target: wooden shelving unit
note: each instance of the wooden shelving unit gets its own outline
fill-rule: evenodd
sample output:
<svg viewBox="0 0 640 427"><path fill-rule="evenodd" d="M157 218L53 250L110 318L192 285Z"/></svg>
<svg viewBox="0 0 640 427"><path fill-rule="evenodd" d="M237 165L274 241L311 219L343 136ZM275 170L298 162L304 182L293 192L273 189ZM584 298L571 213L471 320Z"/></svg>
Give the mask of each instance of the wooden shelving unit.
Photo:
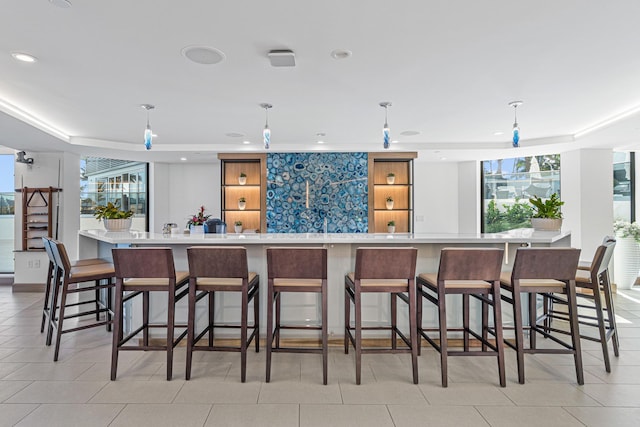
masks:
<svg viewBox="0 0 640 427"><path fill-rule="evenodd" d="M221 153L217 156L221 161L221 211L222 220L227 224L227 233L234 233L234 225L236 221L242 221L244 230L255 230L262 233L266 232L266 154L231 154ZM239 179L241 173L246 174L246 183L241 186ZM246 200L244 209L240 208L239 201L240 197Z"/></svg>
<svg viewBox="0 0 640 427"><path fill-rule="evenodd" d="M22 193L22 251L44 251L42 237L53 237L53 223L54 219L53 200L53 194L62 190L54 187L36 188L24 187L15 191Z"/></svg>
<svg viewBox="0 0 640 427"><path fill-rule="evenodd" d="M401 233L413 232L413 204L414 199L413 188L413 160L418 156L414 151L404 153L369 153L369 233L387 233L387 223L393 220L395 224L395 233ZM387 177L390 172L396 176L393 184L387 183ZM387 197L391 197L393 201L393 207L389 209L386 202Z"/></svg>

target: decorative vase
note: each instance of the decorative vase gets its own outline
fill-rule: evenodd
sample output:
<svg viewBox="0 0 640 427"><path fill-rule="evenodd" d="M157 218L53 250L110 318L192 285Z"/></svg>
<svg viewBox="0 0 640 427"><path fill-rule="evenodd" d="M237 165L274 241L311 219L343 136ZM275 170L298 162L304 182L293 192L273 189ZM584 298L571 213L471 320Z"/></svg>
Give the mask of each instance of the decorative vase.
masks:
<svg viewBox="0 0 640 427"><path fill-rule="evenodd" d="M619 289L631 289L638 277L640 270L640 247L633 237L623 237L617 236L617 240L614 252L614 281Z"/></svg>
<svg viewBox="0 0 640 427"><path fill-rule="evenodd" d="M238 205L239 210L245 210L246 206L246 202L240 201L239 200Z"/></svg>
<svg viewBox="0 0 640 427"><path fill-rule="evenodd" d="M239 233L238 234L242 233L243 229L243 226L241 225L235 225L234 227L235 233Z"/></svg>
<svg viewBox="0 0 640 427"><path fill-rule="evenodd" d="M244 177L240 176L239 178L238 176L238 181L239 185L245 185L247 181L247 177Z"/></svg>
<svg viewBox="0 0 640 427"><path fill-rule="evenodd" d="M205 234L204 225L190 225L190 234L193 235L204 235Z"/></svg>
<svg viewBox="0 0 640 427"><path fill-rule="evenodd" d="M392 210L393 208L394 202L392 201L386 201L386 209L388 210Z"/></svg>
<svg viewBox="0 0 640 427"><path fill-rule="evenodd" d="M132 218L125 219L104 219L104 226L106 230L111 232L122 231L128 231L131 227L132 222Z"/></svg>
<svg viewBox="0 0 640 427"><path fill-rule="evenodd" d="M395 226L388 226L388 233L395 233Z"/></svg>
<svg viewBox="0 0 640 427"><path fill-rule="evenodd" d="M386 178L387 184L394 184L395 180L395 176L387 176Z"/></svg>
<svg viewBox="0 0 640 427"><path fill-rule="evenodd" d="M554 219L550 218L531 218L531 223L534 230L539 231L560 231L562 226L563 219L561 218Z"/></svg>

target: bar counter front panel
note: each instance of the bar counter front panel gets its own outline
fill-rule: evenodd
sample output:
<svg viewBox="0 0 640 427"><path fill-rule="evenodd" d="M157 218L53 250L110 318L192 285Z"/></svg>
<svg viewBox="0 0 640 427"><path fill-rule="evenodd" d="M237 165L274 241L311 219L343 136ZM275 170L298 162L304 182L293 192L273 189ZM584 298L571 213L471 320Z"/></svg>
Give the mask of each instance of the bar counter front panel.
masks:
<svg viewBox="0 0 640 427"><path fill-rule="evenodd" d="M330 338L342 337L344 329L344 274L354 271L356 248L361 247L374 247L387 246L394 247L411 246L418 249L416 273L437 272L441 248L449 247L494 247L506 249L502 271L510 271L517 248L522 246L543 247L571 247L571 232L535 232L531 229L520 229L502 233L484 234L364 234L206 234L202 236L170 235L134 231L124 232L107 232L103 230L88 230L79 232L79 253L81 258L103 257L111 259L111 249L115 247L172 247L177 270L188 271L186 248L195 245L216 245L243 246L247 249L249 269L260 275L260 287L261 336L266 332L266 291L267 279L266 248L275 246L324 247L328 249L328 327ZM320 301L315 294L283 295L282 306L282 320L298 323L312 322L320 317ZM388 322L390 311L388 294L374 294L363 297L363 325L372 325ZM227 293L216 297L216 321L240 322L240 296ZM166 295L151 295L152 319L159 321L166 318ZM461 324L461 300L455 296L448 296L448 324ZM423 321L425 325L437 326L437 309L427 302L424 306ZM187 300L182 300L176 306L176 323L187 322ZM408 325L405 304L399 304L398 325L406 330ZM141 310L133 306L125 323L139 324ZM471 304L471 319L479 323L480 311L476 304ZM202 324L206 311L205 306L203 302L196 314ZM512 315L505 310L503 316L505 324L511 323ZM303 337L305 331L285 331L281 333L291 332L293 337ZM376 336L373 330L369 336ZM318 335L310 331L312 336Z"/></svg>

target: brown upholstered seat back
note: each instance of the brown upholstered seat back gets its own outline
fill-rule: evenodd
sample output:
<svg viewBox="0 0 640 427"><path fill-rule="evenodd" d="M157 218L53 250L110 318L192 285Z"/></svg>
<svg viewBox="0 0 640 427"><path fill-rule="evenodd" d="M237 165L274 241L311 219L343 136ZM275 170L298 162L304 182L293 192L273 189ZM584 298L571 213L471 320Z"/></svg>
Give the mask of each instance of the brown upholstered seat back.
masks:
<svg viewBox="0 0 640 427"><path fill-rule="evenodd" d="M552 279L562 281L567 281L575 279L580 253L580 249L570 248L518 248L516 255L512 272L511 280L528 279Z"/></svg>
<svg viewBox="0 0 640 427"><path fill-rule="evenodd" d="M201 246L187 248L188 259L190 276L195 278L199 277L222 278L248 278L248 269L246 248L235 246Z"/></svg>
<svg viewBox="0 0 640 427"><path fill-rule="evenodd" d="M50 247L55 260L56 265L60 268L67 272L69 272L71 268L71 263L67 254L66 249L63 243L57 240L51 239L50 242Z"/></svg>
<svg viewBox="0 0 640 427"><path fill-rule="evenodd" d="M409 247L372 247L368 248L358 248L356 251L356 259L354 280L367 279L402 279L415 280L415 274L417 255L417 249Z"/></svg>
<svg viewBox="0 0 640 427"><path fill-rule="evenodd" d="M51 263L55 264L55 257L52 250L51 245L51 239L48 237L42 237L43 245Z"/></svg>
<svg viewBox="0 0 640 427"><path fill-rule="evenodd" d="M327 279L327 248L299 247L280 247L276 248L267 248L268 279L278 278L283 279L289 278L302 279Z"/></svg>
<svg viewBox="0 0 640 427"><path fill-rule="evenodd" d="M615 240L609 240L606 242L597 249L592 266L592 268L598 276L599 275L606 271L608 268L615 248L616 242Z"/></svg>
<svg viewBox="0 0 640 427"><path fill-rule="evenodd" d="M112 249L113 260L117 278L174 278L176 276L172 251L170 248L152 247L144 248L116 248Z"/></svg>
<svg viewBox="0 0 640 427"><path fill-rule="evenodd" d="M440 263L438 273L438 280L481 280L491 282L500 280L500 275L504 250L499 248L444 248L441 252Z"/></svg>

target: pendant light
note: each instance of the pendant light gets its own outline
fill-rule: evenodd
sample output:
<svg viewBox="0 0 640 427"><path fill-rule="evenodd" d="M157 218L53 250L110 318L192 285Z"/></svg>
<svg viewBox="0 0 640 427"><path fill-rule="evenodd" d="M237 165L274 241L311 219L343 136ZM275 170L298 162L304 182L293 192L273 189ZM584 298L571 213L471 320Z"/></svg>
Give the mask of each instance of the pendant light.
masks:
<svg viewBox="0 0 640 427"><path fill-rule="evenodd" d="M144 143L146 150L150 150L152 148L152 144L153 134L150 126L149 119L149 111L155 108L155 106L150 104L142 104L141 107L147 111L147 123L146 128L144 132Z"/></svg>
<svg viewBox="0 0 640 427"><path fill-rule="evenodd" d="M271 131L268 124L268 110L274 107L270 104L266 103L261 103L260 106L261 108L265 109L266 120L265 121L265 126L263 130L263 138L264 148L268 150L270 146Z"/></svg>
<svg viewBox="0 0 640 427"><path fill-rule="evenodd" d="M517 107L523 104L523 101L512 101L507 105L513 106L514 110L514 121L512 133L512 144L514 148L519 148L520 133L520 129L517 120Z"/></svg>
<svg viewBox="0 0 640 427"><path fill-rule="evenodd" d="M387 122L387 116L388 108L393 104L390 102L380 102L379 105L385 109L385 120L383 128L383 145L384 149L389 149L390 147L390 129Z"/></svg>

